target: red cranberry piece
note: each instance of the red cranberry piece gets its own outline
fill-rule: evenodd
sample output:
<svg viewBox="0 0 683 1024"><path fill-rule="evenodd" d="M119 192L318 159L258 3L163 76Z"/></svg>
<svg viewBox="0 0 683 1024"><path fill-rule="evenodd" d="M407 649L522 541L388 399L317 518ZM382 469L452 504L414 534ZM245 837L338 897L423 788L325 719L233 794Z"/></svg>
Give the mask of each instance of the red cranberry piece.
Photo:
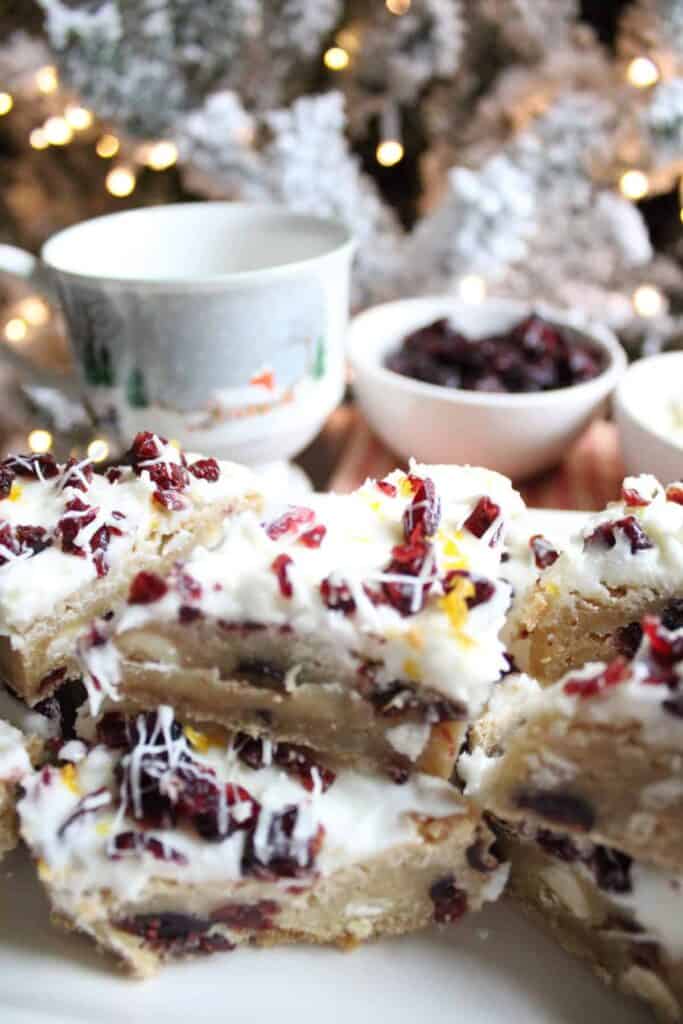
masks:
<svg viewBox="0 0 683 1024"><path fill-rule="evenodd" d="M299 528L313 524L315 519L315 514L313 510L307 507L293 506L276 519L265 526L266 533L273 540L277 540L288 534L297 532Z"/></svg>
<svg viewBox="0 0 683 1024"><path fill-rule="evenodd" d="M629 488L622 486L621 493L622 501L629 507L644 507L650 504L650 499L645 498L634 488Z"/></svg>
<svg viewBox="0 0 683 1024"><path fill-rule="evenodd" d="M47 535L47 531L42 527L28 526L18 525L15 530L16 537L22 552L30 551L35 555L52 545L52 539Z"/></svg>
<svg viewBox="0 0 683 1024"><path fill-rule="evenodd" d="M670 668L673 664L683 659L683 635L677 633L669 634L663 626L659 619L653 616L646 616L642 622L642 628L649 642L649 653L651 660L659 666ZM655 675L649 682L658 683L665 681L659 676Z"/></svg>
<svg viewBox="0 0 683 1024"><path fill-rule="evenodd" d="M0 464L0 500L8 498L10 493L15 476L12 470L7 466Z"/></svg>
<svg viewBox="0 0 683 1024"><path fill-rule="evenodd" d="M60 483L62 489L70 488L86 492L93 477L93 467L91 463L79 464L76 459L70 458L64 467L62 473L62 479Z"/></svg>
<svg viewBox="0 0 683 1024"><path fill-rule="evenodd" d="M413 531L413 539L402 545L395 546L392 550L392 559L383 571L383 574L400 578L382 581L380 594L376 596L378 602L387 602L403 616L415 614L421 610L428 594L436 578L436 566L432 551L431 545L422 539L418 539L420 531L419 527ZM404 583L400 577L406 578Z"/></svg>
<svg viewBox="0 0 683 1024"><path fill-rule="evenodd" d="M173 490L162 490L158 489L153 492L152 498L155 502L167 511L182 511L189 507L188 501L180 494Z"/></svg>
<svg viewBox="0 0 683 1024"><path fill-rule="evenodd" d="M130 749L132 742L128 720L121 712L107 712L97 721L96 730L98 742L112 750L125 750Z"/></svg>
<svg viewBox="0 0 683 1024"><path fill-rule="evenodd" d="M559 554L550 542L539 533L530 537L529 543L534 559L536 567L541 570L550 567L558 559Z"/></svg>
<svg viewBox="0 0 683 1024"><path fill-rule="evenodd" d="M453 923L461 918L466 912L468 908L467 893L456 885L454 874L449 874L433 883L429 890L429 894L434 906L433 916L435 921L442 924Z"/></svg>
<svg viewBox="0 0 683 1024"><path fill-rule="evenodd" d="M130 448L125 457L135 469L140 462L152 461L158 458L162 452L162 446L168 444L167 438L156 435L148 431L137 433Z"/></svg>
<svg viewBox="0 0 683 1024"><path fill-rule="evenodd" d="M475 507L462 525L467 529L476 537L481 538L487 531L501 514L501 508L487 496L480 498Z"/></svg>
<svg viewBox="0 0 683 1024"><path fill-rule="evenodd" d="M467 607L470 609L487 602L493 597L496 591L495 583L483 577L474 576L465 570L452 570L447 573L442 582L445 593L449 593L453 588L455 581L459 578L464 578L469 579L474 588L474 593L466 598Z"/></svg>
<svg viewBox="0 0 683 1024"><path fill-rule="evenodd" d="M661 621L663 626L667 629L673 631L683 627L683 599L675 598L668 603L661 614Z"/></svg>
<svg viewBox="0 0 683 1024"><path fill-rule="evenodd" d="M595 813L592 807L584 797L563 791L521 790L516 797L516 805L519 809L531 811L554 825L572 828L587 832L593 828L595 823Z"/></svg>
<svg viewBox="0 0 683 1024"><path fill-rule="evenodd" d="M282 553L273 560L271 567L277 578L280 591L283 597L290 599L293 595L293 587L289 575L289 566L293 563L293 559L289 555Z"/></svg>
<svg viewBox="0 0 683 1024"><path fill-rule="evenodd" d="M641 625L637 622L633 622L625 626L618 628L615 632L613 639L614 646L619 654L629 659L634 657L640 646L643 634Z"/></svg>
<svg viewBox="0 0 683 1024"><path fill-rule="evenodd" d="M178 619L181 624L189 624L201 618L203 613L200 608L188 605L181 605L178 614Z"/></svg>
<svg viewBox="0 0 683 1024"><path fill-rule="evenodd" d="M16 477L30 478L41 480L51 479L59 475L59 467L52 455L48 454L35 454L23 456L19 455L11 455L2 462L2 467L11 470Z"/></svg>
<svg viewBox="0 0 683 1024"><path fill-rule="evenodd" d="M241 863L242 873L266 880L281 878L296 878L309 874L313 869L324 838L324 827L320 825L301 851L302 841L295 836L299 813L299 807L291 806L270 816L266 844L266 854L257 854L254 842L254 829L245 835L245 845Z"/></svg>
<svg viewBox="0 0 683 1024"><path fill-rule="evenodd" d="M621 657L617 657L606 668L587 678L573 678L566 681L563 687L565 693L571 696L576 695L583 699L592 697L607 689L625 682L629 678L630 672L628 661Z"/></svg>
<svg viewBox="0 0 683 1024"><path fill-rule="evenodd" d="M274 927L274 917L281 911L278 903L272 900L260 900L255 904L244 904L234 903L226 904L211 913L212 922L218 922L228 925L231 929L256 931L267 930Z"/></svg>
<svg viewBox="0 0 683 1024"><path fill-rule="evenodd" d="M683 505L683 486L679 484L672 484L667 487L665 492L666 500Z"/></svg>
<svg viewBox="0 0 683 1024"><path fill-rule="evenodd" d="M299 542L310 548L319 548L327 532L327 528L323 524L318 524L311 529L300 535L298 539Z"/></svg>
<svg viewBox="0 0 683 1024"><path fill-rule="evenodd" d="M356 609L356 603L346 582L335 583L331 582L331 577L327 577L321 581L320 588L321 596L324 604L331 610L340 611L346 615L350 615L354 613Z"/></svg>
<svg viewBox="0 0 683 1024"><path fill-rule="evenodd" d="M191 951L206 953L217 951L231 951L235 946L219 934L207 934L213 922L193 916L170 912L165 912L160 914L141 914L117 920L114 925L119 929L142 938L146 944L156 949L168 949L178 953Z"/></svg>
<svg viewBox="0 0 683 1024"><path fill-rule="evenodd" d="M164 580L158 575L154 573L146 571L141 571L134 578L131 583L128 599L128 604L151 604L161 599L167 593L168 587Z"/></svg>
<svg viewBox="0 0 683 1024"><path fill-rule="evenodd" d="M307 791L312 792L315 788L317 780L322 792L326 792L336 779L336 774L319 763L306 748L292 744L282 743L276 745L272 755L275 763L289 774L296 776Z"/></svg>
<svg viewBox="0 0 683 1024"><path fill-rule="evenodd" d="M213 458L207 458L198 460L188 466L189 471L197 478L206 480L210 482L216 482L220 476L220 468L217 461Z"/></svg>
<svg viewBox="0 0 683 1024"><path fill-rule="evenodd" d="M410 541L414 537L422 539L433 536L438 528L441 513L440 506L440 501L433 481L429 477L421 478L412 474L408 477L413 489L413 496L410 504L403 513L403 527L406 540Z"/></svg>
<svg viewBox="0 0 683 1024"><path fill-rule="evenodd" d="M184 854L156 838L145 836L142 832L128 831L118 834L114 837L110 848L109 857L113 860L121 860L121 854L131 852L137 854L148 853L159 860L184 865L188 864L188 859Z"/></svg>
<svg viewBox="0 0 683 1024"><path fill-rule="evenodd" d="M116 483L120 479L122 475L122 471L120 467L114 466L107 469L104 475L108 482L112 484Z"/></svg>
<svg viewBox="0 0 683 1024"><path fill-rule="evenodd" d="M389 497L395 497L397 494L397 487L388 481L384 480L376 481L377 488Z"/></svg>
<svg viewBox="0 0 683 1024"><path fill-rule="evenodd" d="M613 548L616 544L616 537L617 531L623 534L629 542L631 554L635 554L641 550L651 549L653 545L650 539L634 516L628 516L620 519L599 524L595 529L584 541L584 550L601 549L605 550Z"/></svg>

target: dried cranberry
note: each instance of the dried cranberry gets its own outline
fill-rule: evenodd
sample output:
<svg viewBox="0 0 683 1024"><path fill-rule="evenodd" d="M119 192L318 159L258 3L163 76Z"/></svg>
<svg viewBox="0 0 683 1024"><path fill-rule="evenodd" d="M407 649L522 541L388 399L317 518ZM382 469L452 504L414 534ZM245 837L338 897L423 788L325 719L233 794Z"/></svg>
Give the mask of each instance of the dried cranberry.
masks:
<svg viewBox="0 0 683 1024"><path fill-rule="evenodd" d="M124 457L137 471L138 464L142 462L152 461L158 458L162 452L162 446L169 444L166 438L156 435L148 431L137 433L132 443L131 447Z"/></svg>
<svg viewBox="0 0 683 1024"><path fill-rule="evenodd" d="M617 657L603 669L599 670L593 675L587 678L570 678L564 684L563 688L565 693L571 696L575 695L583 699L593 697L607 689L625 682L630 677L630 671L628 663L623 657Z"/></svg>
<svg viewBox="0 0 683 1024"><path fill-rule="evenodd" d="M231 951L236 947L223 936L217 933L210 933L210 929L215 926L211 921L188 915L170 912L164 912L159 914L139 914L132 917L118 919L115 923L116 928L140 937L151 947L180 953L194 952L207 953L218 951Z"/></svg>
<svg viewBox="0 0 683 1024"><path fill-rule="evenodd" d="M189 471L197 478L206 480L210 482L216 482L220 476L220 468L217 461L213 458L207 458L198 460L188 466Z"/></svg>
<svg viewBox="0 0 683 1024"><path fill-rule="evenodd" d="M651 659L660 665L669 666L683 658L683 635L675 633L671 634L664 629L659 619L653 616L646 616L642 621L642 628L649 642L649 652Z"/></svg>
<svg viewBox="0 0 683 1024"><path fill-rule="evenodd" d="M272 746L270 757L272 762L280 767L289 774L298 778L304 788L310 792L314 790L317 776L322 792L326 792L335 780L336 774L319 763L307 748L289 743L277 743ZM235 738L235 750L241 761L256 771L264 765L263 740L240 732Z"/></svg>
<svg viewBox="0 0 683 1024"><path fill-rule="evenodd" d="M413 494L411 502L404 512L402 521L405 537L408 542L414 539L422 539L433 536L437 530L441 516L440 501L433 481L430 477L421 478L412 474L407 477L412 486Z"/></svg>
<svg viewBox="0 0 683 1024"><path fill-rule="evenodd" d="M62 479L60 482L62 489L70 488L79 490L83 492L87 491L88 487L93 477L93 467L90 462L78 463L76 459L70 458L64 467L62 473Z"/></svg>
<svg viewBox="0 0 683 1024"><path fill-rule="evenodd" d="M327 530L325 526L321 524L318 524L311 529L300 535L298 539L299 542L310 548L319 548L326 534Z"/></svg>
<svg viewBox="0 0 683 1024"><path fill-rule="evenodd" d="M493 582L483 577L475 576L465 570L452 570L447 573L442 582L443 589L446 594L450 592L453 588L456 580L461 578L469 579L474 589L474 593L470 595L465 599L468 608L471 609L489 601L495 594L496 588Z"/></svg>
<svg viewBox="0 0 683 1024"><path fill-rule="evenodd" d="M188 864L188 859L184 854L158 839L154 837L149 837L140 832L132 831L126 831L116 835L111 842L109 856L113 860L120 860L122 854L130 852L138 854L148 853L159 860L184 865Z"/></svg>
<svg viewBox="0 0 683 1024"><path fill-rule="evenodd" d="M2 467L12 471L16 477L31 478L38 480L54 478L59 475L59 467L54 458L50 453L45 454L19 455L10 455L1 463Z"/></svg>
<svg viewBox="0 0 683 1024"><path fill-rule="evenodd" d="M164 490L158 489L153 492L152 498L155 502L167 511L183 511L189 507L188 500L176 491L166 489Z"/></svg>
<svg viewBox="0 0 683 1024"><path fill-rule="evenodd" d="M629 542L631 554L635 554L641 550L651 549L653 545L650 539L634 516L628 516L620 519L599 524L594 530L584 541L584 549L611 549L616 545L617 531L624 535Z"/></svg>
<svg viewBox="0 0 683 1024"><path fill-rule="evenodd" d="M677 504L683 504L683 487L679 484L672 484L667 487L665 494L667 500Z"/></svg>
<svg viewBox="0 0 683 1024"><path fill-rule="evenodd" d="M265 526L266 533L273 540L277 540L288 534L297 532L299 528L312 525L315 519L315 514L313 510L307 507L293 506L276 519Z"/></svg>
<svg viewBox="0 0 683 1024"><path fill-rule="evenodd" d="M5 465L0 464L0 500L8 498L10 494L13 482L15 477L13 471Z"/></svg>
<svg viewBox="0 0 683 1024"><path fill-rule="evenodd" d="M408 781L410 777L410 769L402 764L395 763L388 766L387 771L388 776L395 785L405 785Z"/></svg>
<svg viewBox="0 0 683 1024"><path fill-rule="evenodd" d="M52 539L47 535L47 531L42 527L28 526L18 525L14 531L22 553L30 550L33 554L37 554L52 545Z"/></svg>
<svg viewBox="0 0 683 1024"><path fill-rule="evenodd" d="M592 829L595 823L595 811L584 797L563 791L541 790L521 790L516 796L516 806L523 810L529 810L540 817L556 825L569 827L588 832Z"/></svg>
<svg viewBox="0 0 683 1024"><path fill-rule="evenodd" d="M676 630L683 627L683 599L678 598L674 598L666 605L661 614L661 621L663 626L669 630Z"/></svg>
<svg viewBox="0 0 683 1024"><path fill-rule="evenodd" d="M424 605L425 600L437 576L436 565L431 545L419 537L420 527L413 531L413 539L392 549L392 559L383 571L383 576L395 577L391 579L383 579L377 600L392 605L402 616L416 614Z"/></svg>
<svg viewBox="0 0 683 1024"><path fill-rule="evenodd" d="M168 587L164 580L157 574L143 570L134 577L131 583L128 598L128 604L148 604L153 603L161 599L167 593Z"/></svg>
<svg viewBox="0 0 683 1024"><path fill-rule="evenodd" d="M120 467L114 466L107 469L105 473L105 477L109 483L114 484L120 479L122 475L122 471Z"/></svg>
<svg viewBox="0 0 683 1024"><path fill-rule="evenodd" d="M183 603L193 603L201 600L202 594L202 585L195 577L185 570L177 566L174 570L172 576L172 582L175 590Z"/></svg>
<svg viewBox="0 0 683 1024"><path fill-rule="evenodd" d="M352 595L348 584L344 582L336 583L332 582L332 577L327 577L321 581L320 586L321 597L324 604L330 609L335 611L339 611L346 615L350 615L354 613L356 609L356 602Z"/></svg>
<svg viewBox="0 0 683 1024"><path fill-rule="evenodd" d="M429 890L429 894L434 906L433 916L435 921L443 924L452 923L460 919L466 912L468 908L467 892L457 887L454 874L449 874L433 883Z"/></svg>
<svg viewBox="0 0 683 1024"><path fill-rule="evenodd" d="M679 718L683 718L683 695L678 695L678 696L664 700L662 703L663 710L672 715Z"/></svg>
<svg viewBox="0 0 683 1024"><path fill-rule="evenodd" d="M622 485L621 492L622 501L624 502L627 507L644 507L650 504L650 500L641 495L635 488L628 488Z"/></svg>
<svg viewBox="0 0 683 1024"><path fill-rule="evenodd" d="M293 563L293 559L289 555L282 553L273 560L271 567L277 578L280 591L283 597L289 599L293 596L293 587L289 575L289 566Z"/></svg>
<svg viewBox="0 0 683 1024"><path fill-rule="evenodd" d="M463 524L464 528L468 529L474 536L481 538L487 531L501 514L501 510L499 506L488 497L484 496L479 500L474 508Z"/></svg>
<svg viewBox="0 0 683 1024"><path fill-rule="evenodd" d="M201 618L203 614L200 608L189 605L180 605L178 613L178 619L181 624L187 625Z"/></svg>
<svg viewBox="0 0 683 1024"><path fill-rule="evenodd" d="M257 852L254 841L254 830L249 831L246 835L241 865L243 874L250 875L266 880L281 878L298 878L310 873L313 868L324 839L324 829L321 824L309 839L304 841L295 835L299 816L299 807L291 806L270 815L266 840L261 851Z"/></svg>
<svg viewBox="0 0 683 1024"><path fill-rule="evenodd" d="M618 653L627 658L633 658L640 646L643 634L641 625L637 622L633 622L625 626L619 627L615 632L613 638L613 644Z"/></svg>
<svg viewBox="0 0 683 1024"><path fill-rule="evenodd" d="M211 913L211 921L223 923L233 930L243 930L258 931L270 929L274 926L273 918L279 913L280 907L278 903L272 900L261 900L252 904L229 903L224 905Z"/></svg>
<svg viewBox="0 0 683 1024"><path fill-rule="evenodd" d="M542 570L551 566L559 558L559 553L547 539L540 534L537 534L530 537L529 544L533 554L536 567Z"/></svg>
<svg viewBox="0 0 683 1024"><path fill-rule="evenodd" d="M395 497L397 494L397 487L388 481L384 480L376 481L377 488L389 497Z"/></svg>
<svg viewBox="0 0 683 1024"><path fill-rule="evenodd" d="M121 712L107 712L97 721L96 730L98 742L111 749L125 750L130 748L134 743L127 718Z"/></svg>

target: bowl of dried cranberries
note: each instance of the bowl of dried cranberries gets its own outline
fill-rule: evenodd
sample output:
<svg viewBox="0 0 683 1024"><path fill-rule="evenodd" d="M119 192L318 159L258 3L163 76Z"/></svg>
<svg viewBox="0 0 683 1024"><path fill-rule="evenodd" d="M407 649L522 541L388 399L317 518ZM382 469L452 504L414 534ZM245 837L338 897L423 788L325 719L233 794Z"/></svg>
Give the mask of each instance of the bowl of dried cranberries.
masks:
<svg viewBox="0 0 683 1024"><path fill-rule="evenodd" d="M580 323L572 314L497 298L473 305L450 297L430 297L386 303L363 312L352 321L349 334L349 351L357 399L372 428L395 453L427 462L480 464L519 480L557 464L569 445L602 409L626 366L626 357L616 337L602 325Z"/></svg>

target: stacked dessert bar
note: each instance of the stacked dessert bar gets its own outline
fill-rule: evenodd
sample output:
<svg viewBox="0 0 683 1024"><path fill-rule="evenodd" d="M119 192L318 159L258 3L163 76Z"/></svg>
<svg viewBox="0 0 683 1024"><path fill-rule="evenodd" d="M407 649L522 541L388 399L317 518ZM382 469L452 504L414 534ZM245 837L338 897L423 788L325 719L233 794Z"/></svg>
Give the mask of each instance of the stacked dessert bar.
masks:
<svg viewBox="0 0 683 1024"><path fill-rule="evenodd" d="M506 522L521 511L521 501L505 479L483 470L418 466L366 484L351 496L314 497L308 505L263 511L252 477L238 468L184 456L155 435L138 436L125 465L101 478L78 466L78 488L67 480L74 466L32 479L46 507L62 479L57 515L43 525L60 567L71 554L64 536L88 569L55 612L41 594L41 610L23 609L22 633L7 621L7 681L28 702L60 707L61 738L52 741L44 764L21 777L20 827L59 920L90 935L142 975L170 956L232 948L245 942L312 941L352 945L365 938L455 920L500 893L507 877L481 813L450 781L460 744L507 664L499 636L509 601L509 587L498 577ZM66 714L65 681L74 675L85 683L79 714ZM63 523L66 503L77 502L65 511L79 514L78 529ZM37 579L48 548L31 558ZM124 509L117 495L133 492Z"/></svg>

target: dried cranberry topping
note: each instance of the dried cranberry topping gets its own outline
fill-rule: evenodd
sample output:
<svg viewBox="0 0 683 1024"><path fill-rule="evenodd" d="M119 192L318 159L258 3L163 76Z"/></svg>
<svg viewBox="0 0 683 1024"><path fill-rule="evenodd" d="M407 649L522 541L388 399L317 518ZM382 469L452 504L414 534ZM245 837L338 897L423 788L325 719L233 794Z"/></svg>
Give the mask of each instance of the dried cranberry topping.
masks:
<svg viewBox="0 0 683 1024"><path fill-rule="evenodd" d="M289 575L289 566L293 563L293 559L289 555L282 553L273 560L271 567L277 578L280 591L283 597L290 599L293 595L293 587Z"/></svg>
<svg viewBox="0 0 683 1024"><path fill-rule="evenodd" d="M604 668L587 678L581 677L570 678L564 684L563 688L565 693L571 696L575 695L583 699L592 697L605 690L625 682L629 678L630 672L628 662L622 657L617 657Z"/></svg>
<svg viewBox="0 0 683 1024"><path fill-rule="evenodd" d="M554 824L575 828L587 832L595 825L595 813L592 807L584 797L563 791L537 790L522 790L517 794L516 801L517 808L531 811L540 817Z"/></svg>
<svg viewBox="0 0 683 1024"><path fill-rule="evenodd" d="M210 482L216 482L220 476L220 468L217 461L213 458L207 458L198 460L188 466L189 471L197 478L206 480Z"/></svg>
<svg viewBox="0 0 683 1024"><path fill-rule="evenodd" d="M378 685L369 691L367 698L372 704L377 713L385 717L393 717L402 715L408 712L417 712L432 725L446 721L460 721L467 717L467 710L464 704L439 697L434 698L423 690L419 694L412 686L401 681L395 681L389 684Z"/></svg>
<svg viewBox="0 0 683 1024"><path fill-rule="evenodd" d="M153 603L161 599L167 593L168 587L164 580L157 574L147 571L140 571L133 579L131 583L128 598L128 604L148 604Z"/></svg>
<svg viewBox="0 0 683 1024"><path fill-rule="evenodd" d="M170 912L165 912L160 914L141 914L117 920L115 924L116 928L140 937L152 948L179 953L196 952L208 954L217 951L230 951L234 949L234 945L222 935L210 932L214 922L193 916Z"/></svg>
<svg viewBox="0 0 683 1024"><path fill-rule="evenodd" d="M136 854L149 853L158 860L170 862L180 865L188 864L188 859L184 854L158 839L154 837L145 836L143 833L134 831L125 831L114 836L109 849L109 857L113 860L120 860L123 853L132 853Z"/></svg>
<svg viewBox="0 0 683 1024"><path fill-rule="evenodd" d="M625 536L629 543L631 553L635 554L641 550L652 549L653 543L634 516L628 516L620 519L599 524L595 529L584 541L584 550L601 548L605 550L613 548L616 544L618 532Z"/></svg>
<svg viewBox="0 0 683 1024"><path fill-rule="evenodd" d="M679 504L683 504L683 487L679 484L672 484L667 487L665 492L666 500Z"/></svg>
<svg viewBox="0 0 683 1024"><path fill-rule="evenodd" d="M79 464L76 459L70 458L63 468L60 486L64 489L69 488L86 492L93 477L93 467L91 463L87 462Z"/></svg>
<svg viewBox="0 0 683 1024"><path fill-rule="evenodd" d="M113 466L106 470L105 477L109 483L113 484L117 482L121 478L122 474L121 468L117 466Z"/></svg>
<svg viewBox="0 0 683 1024"><path fill-rule="evenodd" d="M306 790L313 791L318 781L322 792L326 792L335 780L336 774L319 763L308 748L288 743L277 743L272 746L270 753L270 761L298 779ZM264 766L264 747L262 738L252 737L244 733L238 733L235 739L235 749L241 761L256 770Z"/></svg>
<svg viewBox="0 0 683 1024"><path fill-rule="evenodd" d="M650 499L646 498L635 488L629 488L622 486L621 491L622 500L627 507L644 507L650 504Z"/></svg>
<svg viewBox="0 0 683 1024"><path fill-rule="evenodd" d="M5 466L0 464L0 501L9 497L15 476L11 469Z"/></svg>
<svg viewBox="0 0 683 1024"><path fill-rule="evenodd" d="M501 508L487 496L483 496L479 500L474 508L463 524L464 528L468 529L474 536L481 538L487 531L501 514Z"/></svg>
<svg viewBox="0 0 683 1024"><path fill-rule="evenodd" d="M395 497L397 494L397 487L388 481L384 480L380 480L376 482L376 487L386 495L390 497Z"/></svg>
<svg viewBox="0 0 683 1024"><path fill-rule="evenodd" d="M201 618L203 614L201 609L197 607L189 605L180 605L178 613L178 619L181 624L187 625Z"/></svg>
<svg viewBox="0 0 683 1024"><path fill-rule="evenodd" d="M670 668L676 662L683 659L683 635L668 632L663 626L660 620L653 616L646 616L642 621L642 628L649 642L649 658L659 666ZM660 678L653 681L660 682Z"/></svg>
<svg viewBox="0 0 683 1024"><path fill-rule="evenodd" d="M10 523L0 523L0 566L12 560L12 556L18 557L23 555L34 556L48 547L53 543L46 530L42 527L26 526L21 525L13 527Z"/></svg>
<svg viewBox="0 0 683 1024"><path fill-rule="evenodd" d="M559 553L547 539L539 533L530 537L529 545L533 554L536 567L540 569L544 569L550 567L559 558Z"/></svg>
<svg viewBox="0 0 683 1024"><path fill-rule="evenodd" d="M175 490L162 489L158 489L153 492L152 498L155 502L167 511L183 511L189 507L188 500Z"/></svg>
<svg viewBox="0 0 683 1024"><path fill-rule="evenodd" d="M411 502L404 512L402 521L406 540L410 542L414 539L423 539L434 535L438 529L441 513L440 501L433 480L428 477L422 478L411 474L407 477L412 487L413 494Z"/></svg>
<svg viewBox="0 0 683 1024"><path fill-rule="evenodd" d="M493 582L483 577L475 576L465 570L452 570L447 573L442 582L442 585L445 593L449 593L453 588L457 579L462 578L469 579L474 588L474 593L469 596L465 599L468 608L471 609L487 602L494 596L496 589Z"/></svg>
<svg viewBox="0 0 683 1024"><path fill-rule="evenodd" d="M297 878L310 873L323 843L324 835L324 826L319 825L314 835L309 839L300 840L296 835L296 828L299 816L299 807L291 806L270 815L266 843L261 845L261 852L257 851L254 839L255 828L248 832L245 837L245 845L241 863L242 873L266 880L278 878Z"/></svg>
<svg viewBox="0 0 683 1024"><path fill-rule="evenodd" d="M278 518L265 525L266 532L272 540L276 540L288 534L297 532L300 528L309 526L313 524L315 519L315 514L313 510L306 507L296 506L292 506Z"/></svg>
<svg viewBox="0 0 683 1024"><path fill-rule="evenodd" d="M432 549L432 545L419 537L420 531L419 527L413 531L413 539L392 549L392 559L383 571L383 576L391 576L399 578L382 580L379 593L375 597L376 603L388 603L404 616L414 614L420 611L431 588L437 577L437 571ZM406 577L405 582L400 577Z"/></svg>
<svg viewBox="0 0 683 1024"><path fill-rule="evenodd" d="M39 479L50 479L58 476L60 471L57 462L51 454L15 455L10 455L0 464L3 468L12 471L16 477Z"/></svg>
<svg viewBox="0 0 683 1024"><path fill-rule="evenodd" d="M467 892L457 887L454 874L449 874L433 883L429 890L429 894L434 906L433 917L436 922L445 924L457 921L466 913L468 907Z"/></svg>
<svg viewBox="0 0 683 1024"><path fill-rule="evenodd" d="M637 622L633 622L625 626L619 627L615 632L613 638L613 644L618 653L623 656L630 659L635 655L641 643L643 634L641 625Z"/></svg>
<svg viewBox="0 0 683 1024"><path fill-rule="evenodd" d="M327 528L323 524L318 524L311 529L301 534L298 540L301 543L310 548L319 548L327 532Z"/></svg>
<svg viewBox="0 0 683 1024"><path fill-rule="evenodd" d="M350 615L354 613L356 609L356 603L349 588L348 584L342 581L338 583L332 581L332 577L327 577L321 581L320 586L321 597L324 603L329 609L341 612L346 615Z"/></svg>

